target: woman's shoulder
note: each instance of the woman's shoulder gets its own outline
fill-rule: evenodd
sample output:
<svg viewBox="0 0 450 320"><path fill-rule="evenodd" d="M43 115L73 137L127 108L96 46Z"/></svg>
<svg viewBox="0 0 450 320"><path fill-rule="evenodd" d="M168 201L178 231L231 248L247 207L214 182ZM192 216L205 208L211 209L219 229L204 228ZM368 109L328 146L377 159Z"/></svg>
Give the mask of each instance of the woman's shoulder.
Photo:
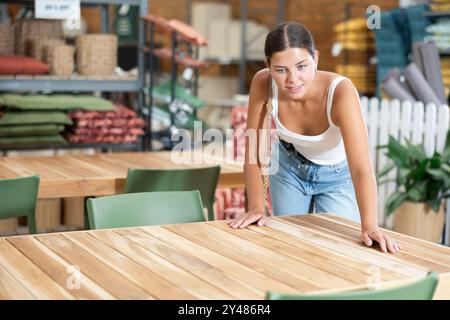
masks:
<svg viewBox="0 0 450 320"><path fill-rule="evenodd" d="M347 79L346 77L340 74L333 72L328 71L324 71L320 70L321 71L318 71L321 75L322 80L324 83L329 85L330 84L336 79L341 77Z"/></svg>
<svg viewBox="0 0 450 320"><path fill-rule="evenodd" d="M267 84L269 80L270 73L268 68L266 68L259 70L253 77L252 84L254 83L258 85L263 84Z"/></svg>
<svg viewBox="0 0 450 320"><path fill-rule="evenodd" d="M339 78L342 78L346 81L340 81L336 87L335 88L335 96L347 92L348 94L349 90L354 90L354 86L351 80L348 78L340 74L334 72L324 71L318 71L321 72L322 78L323 83L325 88L330 88L330 87L333 82L334 81Z"/></svg>
<svg viewBox="0 0 450 320"><path fill-rule="evenodd" d="M251 85L251 90L249 90L258 96L260 96L265 97L268 89L269 75L269 70L270 69L266 68L257 72L253 77Z"/></svg>

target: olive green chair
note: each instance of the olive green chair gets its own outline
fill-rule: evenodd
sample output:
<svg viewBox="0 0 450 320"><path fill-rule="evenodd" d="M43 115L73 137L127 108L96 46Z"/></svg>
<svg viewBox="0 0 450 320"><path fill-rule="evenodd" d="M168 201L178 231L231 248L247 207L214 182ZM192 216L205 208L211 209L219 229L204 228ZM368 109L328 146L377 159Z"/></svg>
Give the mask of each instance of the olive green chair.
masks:
<svg viewBox="0 0 450 320"><path fill-rule="evenodd" d="M199 190L204 207L208 209L208 220L214 220L214 215L213 206L215 198L215 193L220 173L220 166L213 166L211 167L165 170L155 169L143 169L129 168L125 184L124 193L146 192L155 191L186 191Z"/></svg>
<svg viewBox="0 0 450 320"><path fill-rule="evenodd" d="M31 234L37 233L35 213L40 178L37 176L30 176L28 177L9 179L0 179L0 219L27 217L27 223L30 235Z"/></svg>
<svg viewBox="0 0 450 320"><path fill-rule="evenodd" d="M391 288L359 291L330 294L309 294L282 294L269 291L266 295L266 299L271 300L431 300L438 284L438 274L435 272L430 272L426 277L422 279L409 284Z"/></svg>
<svg viewBox="0 0 450 320"><path fill-rule="evenodd" d="M165 192L150 192L123 194L96 198L91 198L87 200L87 207L90 229L98 229L141 226L197 222L204 221L203 206L201 200L199 190L193 191Z"/></svg>

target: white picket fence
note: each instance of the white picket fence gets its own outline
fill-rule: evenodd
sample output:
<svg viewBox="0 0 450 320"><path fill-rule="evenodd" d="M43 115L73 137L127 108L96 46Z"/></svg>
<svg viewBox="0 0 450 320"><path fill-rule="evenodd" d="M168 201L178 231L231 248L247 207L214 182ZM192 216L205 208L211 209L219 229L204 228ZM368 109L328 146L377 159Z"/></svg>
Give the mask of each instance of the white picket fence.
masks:
<svg viewBox="0 0 450 320"><path fill-rule="evenodd" d="M373 166L376 173L380 172L387 162L384 149L377 149L377 146L388 144L389 134L403 142L405 137L416 144L424 143L425 150L428 156L431 156L435 150L440 152L443 150L447 131L450 125L449 118L449 108L447 105L437 106L433 104L427 104L426 106L421 102L412 103L407 101L402 103L397 100L381 100L377 98L373 98L361 97L361 103L368 130L369 141ZM387 197L396 190L396 183L387 183L378 187L378 208L379 220L385 227L392 227L393 222L392 217L386 218L384 207ZM447 204L447 220L446 241L448 245L450 218L450 200ZM388 177L395 179L396 173L393 169Z"/></svg>

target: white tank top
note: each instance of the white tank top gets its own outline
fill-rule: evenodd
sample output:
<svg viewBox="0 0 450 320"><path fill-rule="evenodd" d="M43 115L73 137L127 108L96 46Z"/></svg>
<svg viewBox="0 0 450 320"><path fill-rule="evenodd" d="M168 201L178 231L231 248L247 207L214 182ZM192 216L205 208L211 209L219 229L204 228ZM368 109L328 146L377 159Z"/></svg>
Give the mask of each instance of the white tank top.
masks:
<svg viewBox="0 0 450 320"><path fill-rule="evenodd" d="M334 165L346 160L346 155L340 129L332 122L331 115L332 102L334 93L336 87L345 77L340 76L332 81L328 89L327 102L327 115L329 126L327 130L321 134L312 136L299 134L291 131L284 127L278 116L278 89L274 81L272 81L273 95L272 106L273 104L273 116L278 132L279 138L287 142L292 144L299 153L312 162L321 165Z"/></svg>

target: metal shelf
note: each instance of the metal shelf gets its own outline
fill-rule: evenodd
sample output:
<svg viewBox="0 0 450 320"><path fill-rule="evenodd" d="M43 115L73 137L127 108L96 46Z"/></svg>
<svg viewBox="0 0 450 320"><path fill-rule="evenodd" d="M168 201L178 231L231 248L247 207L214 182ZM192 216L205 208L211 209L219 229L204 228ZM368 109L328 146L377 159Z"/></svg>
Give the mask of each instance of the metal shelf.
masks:
<svg viewBox="0 0 450 320"><path fill-rule="evenodd" d="M115 5L123 4L134 5L138 5L142 4L142 0L80 0L81 5L86 4L98 5L113 4L117 4ZM2 2L8 3L21 4L34 4L34 0L3 0Z"/></svg>
<svg viewBox="0 0 450 320"><path fill-rule="evenodd" d="M423 15L429 18L437 18L450 17L450 11L427 11L429 12L424 12Z"/></svg>
<svg viewBox="0 0 450 320"><path fill-rule="evenodd" d="M246 26L246 22L248 19L249 10L248 5L249 0L239 0L239 18L241 25L241 50L239 59L209 59L207 62L223 65L235 64L239 66L239 77L238 90L240 94L248 93L246 89L247 77L247 62L259 62L264 60L255 59L251 57L248 57L248 52L247 50L248 46L246 34L247 34ZM285 18L285 0L277 0L278 12L273 14L277 24L283 22ZM188 11L187 21L190 25L192 16L192 0L187 0L187 5ZM267 12L266 8L254 11L263 12ZM221 2L227 2L226 0Z"/></svg>
<svg viewBox="0 0 450 320"><path fill-rule="evenodd" d="M222 65L241 64L239 59L215 58L208 58L204 60L204 61L208 63L212 63ZM258 59L254 58L247 58L246 61L251 62L258 62L265 61L265 57L264 59L263 57Z"/></svg>
<svg viewBox="0 0 450 320"><path fill-rule="evenodd" d="M139 75L137 79L128 79L124 80L116 77L113 79L97 79L90 77L87 79L82 77L76 78L61 79L53 78L46 79L46 76L36 77L16 77L12 80L5 77L0 77L0 91L53 91L57 92L66 91L83 92L94 91L117 92L139 92L143 86L144 58L142 51L138 50L138 63ZM147 0L80 0L81 5L97 5L102 6L102 32L109 32L109 21L108 11L106 5L115 5L126 4L139 6L139 12L141 16L147 15ZM7 3L26 4L34 4L34 0L3 0ZM141 47L143 43L143 26L139 25L139 34L140 34L137 46ZM139 105L143 106L143 97L139 96Z"/></svg>
<svg viewBox="0 0 450 320"><path fill-rule="evenodd" d="M125 92L138 92L142 86L138 80L74 80L66 79L68 80L50 79L46 80L38 79L0 79L0 91L75 91L85 91L95 91L116 92L120 91Z"/></svg>
<svg viewBox="0 0 450 320"><path fill-rule="evenodd" d="M64 91L83 92L95 91L114 92L138 92L139 112L141 112L144 105L144 95L142 90L144 82L145 63L143 51L138 50L137 59L139 72L138 77L121 79L120 77L115 76L97 79L92 77L83 77L73 76L69 78L63 79L51 76L38 76L34 77L20 76L8 78L9 77L0 77L0 91L20 91L24 92L29 91L60 92ZM79 0L82 6L101 6L101 26L102 32L106 33L110 32L109 27L109 14L108 5L120 5L124 4L138 6L139 8L139 16L143 16L147 15L147 9L148 5L147 0ZM109 150L142 150L142 137L135 143L115 144L111 143L85 144L78 144L60 145L51 147L33 148L16 148L0 149L3 153L9 150L26 150L53 149L93 148ZM137 48L143 47L145 34L143 23L139 21L138 34ZM34 5L34 0L4 0L1 2L27 5Z"/></svg>

